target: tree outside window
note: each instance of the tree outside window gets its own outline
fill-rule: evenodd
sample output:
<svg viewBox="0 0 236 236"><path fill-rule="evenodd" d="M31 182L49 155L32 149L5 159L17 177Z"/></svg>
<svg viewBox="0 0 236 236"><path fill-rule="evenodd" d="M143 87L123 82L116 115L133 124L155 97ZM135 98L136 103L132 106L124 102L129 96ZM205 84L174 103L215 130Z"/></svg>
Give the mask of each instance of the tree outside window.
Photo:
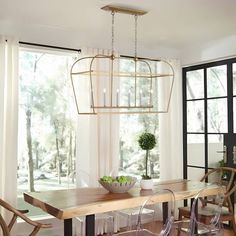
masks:
<svg viewBox="0 0 236 236"><path fill-rule="evenodd" d="M18 167L18 194L21 199L23 191L37 191L57 189L61 189L75 186L75 174L76 132L75 120L76 116L74 101L71 91L69 73L71 65L75 59L75 55L63 53L52 52L48 52L37 50L26 50L22 49L20 52L19 69L19 134Z"/></svg>

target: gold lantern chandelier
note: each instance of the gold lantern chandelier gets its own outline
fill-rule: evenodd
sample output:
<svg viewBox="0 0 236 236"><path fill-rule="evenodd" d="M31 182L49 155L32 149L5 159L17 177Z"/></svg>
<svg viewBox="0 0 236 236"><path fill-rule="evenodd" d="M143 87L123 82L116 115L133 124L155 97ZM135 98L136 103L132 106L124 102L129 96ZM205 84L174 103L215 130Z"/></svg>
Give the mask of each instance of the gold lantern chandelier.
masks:
<svg viewBox="0 0 236 236"><path fill-rule="evenodd" d="M82 115L111 114L130 114L153 113L164 113L168 112L170 101L174 80L174 70L170 63L160 59L142 58L137 56L137 21L138 17L148 13L144 11L108 5L101 9L111 12L112 20L112 49L110 55L99 54L92 56L88 56L80 58L72 65L70 73L73 91L78 114ZM134 56L116 55L114 48L114 26L116 13L124 13L134 16L135 23L134 32L135 35Z"/></svg>

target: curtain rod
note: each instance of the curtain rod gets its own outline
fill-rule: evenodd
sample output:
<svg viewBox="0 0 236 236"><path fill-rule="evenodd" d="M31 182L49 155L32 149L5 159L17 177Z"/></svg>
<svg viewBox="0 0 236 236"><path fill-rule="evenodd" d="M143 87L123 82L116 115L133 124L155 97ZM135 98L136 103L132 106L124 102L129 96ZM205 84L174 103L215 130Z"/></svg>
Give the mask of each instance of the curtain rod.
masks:
<svg viewBox="0 0 236 236"><path fill-rule="evenodd" d="M27 42L21 41L19 41L19 44L22 44L31 46L35 46L49 48L58 49L62 50L75 51L79 53L83 52L82 51L81 49L77 49L64 47L55 46L42 44L34 43ZM152 59L148 58L138 57L138 59L145 60L160 61L159 59ZM134 57L132 56L124 55L120 55L121 57L132 58Z"/></svg>
<svg viewBox="0 0 236 236"><path fill-rule="evenodd" d="M81 49L68 48L64 47L55 46L42 44L33 43L21 41L18 42L21 44L32 46L35 46L49 48L58 49L62 50L75 51L79 53L81 53Z"/></svg>
<svg viewBox="0 0 236 236"><path fill-rule="evenodd" d="M143 60L157 61L157 62L161 60L159 59L155 59L143 57L137 57L138 59ZM134 58L134 56L124 55L120 55L120 57L128 58L132 58L130 59Z"/></svg>

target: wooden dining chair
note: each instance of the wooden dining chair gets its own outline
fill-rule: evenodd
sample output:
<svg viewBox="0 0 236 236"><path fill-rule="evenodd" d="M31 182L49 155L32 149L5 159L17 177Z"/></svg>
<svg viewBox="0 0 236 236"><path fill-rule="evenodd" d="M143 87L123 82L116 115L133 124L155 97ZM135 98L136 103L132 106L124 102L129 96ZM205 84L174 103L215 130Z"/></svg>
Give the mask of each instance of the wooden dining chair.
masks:
<svg viewBox="0 0 236 236"><path fill-rule="evenodd" d="M203 198L205 189L201 189L198 193L194 198L191 209L191 212L190 219L185 219L177 221L175 221L174 225L177 232L177 236L181 236L183 235L188 236L199 235L209 235L220 236L224 235L224 231L223 228L222 223L220 220L223 205L225 198L225 191L224 187L220 186L219 185L220 190L214 199L214 205L215 207L211 209L212 217L209 224L205 224L201 222L198 221L198 218L196 214L197 210L198 202L201 201L201 202L206 200Z"/></svg>
<svg viewBox="0 0 236 236"><path fill-rule="evenodd" d="M18 210L16 209L6 202L4 200L0 199L0 206L6 210L12 213L13 215L9 223L6 222L0 212L0 225L2 232L4 236L9 236L11 235L11 231L18 217L20 218L33 227L33 229L29 236L33 236L37 234L41 228L50 228L53 226L50 224L44 224L34 221L33 221L30 219L25 215L28 211L29 210ZM1 230L0 232L1 234Z"/></svg>
<svg viewBox="0 0 236 236"><path fill-rule="evenodd" d="M236 169L228 167L220 167L211 170L202 177L201 181L212 183L217 183L222 186L225 186L226 191L225 192L224 201L221 213L220 220L222 222L229 221L233 228L234 234L236 236L236 225L234 216L234 212L232 203L231 198L236 189L235 179L236 175ZM215 211L211 210L215 207L214 197L206 198L199 202L198 211L198 221L209 225ZM182 220L184 218L190 218L191 214L191 209L188 205L187 207L183 207L179 208L179 220Z"/></svg>

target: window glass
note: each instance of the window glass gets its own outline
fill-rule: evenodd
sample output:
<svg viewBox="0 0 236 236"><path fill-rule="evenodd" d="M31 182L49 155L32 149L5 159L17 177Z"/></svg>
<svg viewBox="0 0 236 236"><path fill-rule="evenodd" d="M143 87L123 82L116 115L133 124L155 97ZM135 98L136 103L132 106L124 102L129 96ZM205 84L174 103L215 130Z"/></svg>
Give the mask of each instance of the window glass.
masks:
<svg viewBox="0 0 236 236"><path fill-rule="evenodd" d="M190 180L198 180L198 181L204 176L205 172L206 171L202 168L198 168L188 167L187 169L188 175L187 179Z"/></svg>
<svg viewBox="0 0 236 236"><path fill-rule="evenodd" d="M223 156L223 135L211 134L213 135L208 135L208 167L210 168L214 168L218 167L222 164Z"/></svg>
<svg viewBox="0 0 236 236"><path fill-rule="evenodd" d="M233 93L236 97L236 63L234 63L233 66Z"/></svg>
<svg viewBox="0 0 236 236"><path fill-rule="evenodd" d="M204 73L203 69L199 70L196 70L187 72L186 81L187 97L188 101L190 99L196 99L203 98L204 96Z"/></svg>
<svg viewBox="0 0 236 236"><path fill-rule="evenodd" d="M207 96L210 97L214 97L227 96L227 69L226 65L221 65L223 66L219 66L208 68L207 71Z"/></svg>
<svg viewBox="0 0 236 236"><path fill-rule="evenodd" d="M159 178L159 147L158 143L159 123L159 114L151 114L121 114L120 118L120 170L121 174L126 173L132 174L141 179L141 175L145 174L145 150L143 150L139 147L138 140L139 135L146 131L155 135L156 139L156 145L150 152L150 157L148 163L148 174L153 178ZM127 95L134 87L132 79L122 77L120 80L121 87L125 90L120 92ZM120 67L121 71L129 71L131 65L122 61L121 60ZM144 93L145 91L145 80L139 80L138 82L140 87L142 87ZM152 71L156 71L155 70L156 63L151 64ZM125 102L125 104L129 104L128 100L123 99ZM131 99L130 103L134 106L134 101ZM143 68L139 68L141 72Z"/></svg>
<svg viewBox="0 0 236 236"><path fill-rule="evenodd" d="M158 130L159 124L158 119L158 115L145 115L121 115L120 118L120 168L124 170L128 173L136 175L139 178L145 171L144 164L145 166L145 151L140 148L138 144L138 137L142 132L147 131L155 135L157 142L156 146L150 151L150 157L148 165L148 173L154 178L159 178L159 165Z"/></svg>
<svg viewBox="0 0 236 236"><path fill-rule="evenodd" d="M202 100L198 101L188 101L187 104L187 132L203 132L204 130L204 101Z"/></svg>
<svg viewBox="0 0 236 236"><path fill-rule="evenodd" d="M188 134L187 137L188 137L187 142L188 140L187 153L188 161L188 165L198 166L202 166L202 168L205 164L205 146L204 135L202 134Z"/></svg>
<svg viewBox="0 0 236 236"><path fill-rule="evenodd" d="M224 133L228 132L227 112L227 99L225 98L223 99L211 99L207 101L208 105L208 132L219 133L224 132Z"/></svg>
<svg viewBox="0 0 236 236"><path fill-rule="evenodd" d="M234 120L234 133L236 133L236 97L234 97L233 100L233 108L234 112L233 110L234 118L233 117Z"/></svg>
<svg viewBox="0 0 236 236"><path fill-rule="evenodd" d="M76 114L69 76L70 66L75 59L75 55L64 53L27 50L21 49L19 57L19 79L20 77L19 87L20 91L19 96L19 125L18 174L18 203L23 205L22 193L25 191L39 191L61 189L75 187L75 159L76 145L75 122ZM34 214L39 214L38 210L34 210Z"/></svg>

